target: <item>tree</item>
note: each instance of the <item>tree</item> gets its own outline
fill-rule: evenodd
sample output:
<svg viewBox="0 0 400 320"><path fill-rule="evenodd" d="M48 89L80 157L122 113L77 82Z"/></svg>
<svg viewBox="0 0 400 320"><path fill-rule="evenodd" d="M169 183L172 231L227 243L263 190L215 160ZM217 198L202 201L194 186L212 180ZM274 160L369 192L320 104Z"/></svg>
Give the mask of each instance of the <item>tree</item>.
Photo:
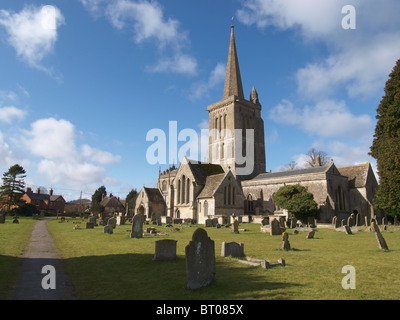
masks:
<svg viewBox="0 0 400 320"><path fill-rule="evenodd" d="M100 204L104 197L108 196L107 195L106 187L105 186L101 186L96 190L92 196L92 198L91 211L94 212L102 213L104 211L104 207Z"/></svg>
<svg viewBox="0 0 400 320"><path fill-rule="evenodd" d="M25 184L24 179L26 176L26 172L22 166L16 164L11 166L8 171L3 174L3 184L0 188L0 197L2 204L7 206L9 212L12 206L17 206L22 204L21 198L25 191Z"/></svg>
<svg viewBox="0 0 400 320"><path fill-rule="evenodd" d="M314 149L316 148L312 148L306 153L307 159L307 165L310 167L315 167L317 157L319 157L321 167L322 166L326 166L330 164L331 160L331 159L326 152L320 150Z"/></svg>
<svg viewBox="0 0 400 320"><path fill-rule="evenodd" d="M384 210L388 215L400 215L400 60L398 60L390 75L385 87L385 93L377 109L377 122L373 142L369 154L377 160L377 167L380 180L379 186L374 200L374 204L377 209Z"/></svg>
<svg viewBox="0 0 400 320"><path fill-rule="evenodd" d="M288 171L297 169L297 165L296 161L292 161L286 164L282 167L281 166L281 171Z"/></svg>
<svg viewBox="0 0 400 320"><path fill-rule="evenodd" d="M32 216L35 214L39 214L40 212L35 205L29 203L25 203L11 210L11 212L13 215L20 216Z"/></svg>
<svg viewBox="0 0 400 320"><path fill-rule="evenodd" d="M126 206L131 209L134 209L136 205L136 200L138 196L138 193L136 189L132 189L128 194L126 197Z"/></svg>
<svg viewBox="0 0 400 320"><path fill-rule="evenodd" d="M290 185L282 187L274 194L274 201L280 208L288 210L289 216L294 217L299 220L303 222L307 222L308 217L319 218L319 214L320 210L317 203L315 201L312 193L308 192L308 191L304 186L298 185Z"/></svg>

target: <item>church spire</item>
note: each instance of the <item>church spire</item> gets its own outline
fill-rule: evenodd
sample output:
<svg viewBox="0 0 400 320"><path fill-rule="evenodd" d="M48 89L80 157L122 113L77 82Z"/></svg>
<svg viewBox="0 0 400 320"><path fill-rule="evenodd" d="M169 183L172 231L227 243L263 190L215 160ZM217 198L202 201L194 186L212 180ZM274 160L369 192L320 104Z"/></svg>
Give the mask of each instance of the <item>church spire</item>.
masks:
<svg viewBox="0 0 400 320"><path fill-rule="evenodd" d="M230 45L229 49L227 66L225 82L224 90L223 99L225 99L233 95L237 96L240 98L244 99L243 89L242 84L239 66L236 48L235 42L234 31L234 27L232 23L231 30Z"/></svg>

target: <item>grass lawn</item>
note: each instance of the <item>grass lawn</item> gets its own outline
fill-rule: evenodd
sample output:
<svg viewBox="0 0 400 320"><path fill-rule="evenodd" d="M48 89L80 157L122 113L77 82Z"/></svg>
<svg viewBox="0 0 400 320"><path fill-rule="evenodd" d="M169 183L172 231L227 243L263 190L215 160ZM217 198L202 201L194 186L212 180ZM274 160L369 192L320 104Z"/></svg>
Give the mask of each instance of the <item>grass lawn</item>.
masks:
<svg viewBox="0 0 400 320"><path fill-rule="evenodd" d="M317 229L314 239L306 239L307 232L293 233L292 229L287 230L292 251L281 251L281 237L260 233L260 227L256 224L240 224L239 228L247 229L235 235L227 228L206 228L209 237L215 241L216 263L216 285L195 291L186 290L185 248L198 226L183 227L180 231L174 232L164 226L155 228L166 234L157 236L150 235L140 239L129 239L130 224L115 227L114 234L104 234L101 226L85 230L85 220L73 219L63 223L56 220L48 222L48 228L56 242L68 273L80 299L153 300L209 300L218 299L222 300L293 299L363 300L400 299L400 277L397 270L400 259L400 227L389 226L383 235L390 249L387 253L379 249L374 232L358 232L351 235L329 229ZM220 254L222 241L243 243L246 256L261 259L266 259L275 264L280 257L286 259L286 266L267 269L242 264L231 258L222 258ZM154 256L155 241L161 239L176 239L178 260L165 262L152 260ZM341 272L344 265L352 265L356 271L356 289L343 290L341 283L344 276ZM81 221L81 230L73 230L74 221Z"/></svg>
<svg viewBox="0 0 400 320"><path fill-rule="evenodd" d="M22 258L21 260L25 248L29 242L33 227L37 220L34 220L30 217L23 217L19 218L19 224L12 224L13 217L7 215L5 224L0 224L0 300L8 299L9 292L14 281L18 280Z"/></svg>

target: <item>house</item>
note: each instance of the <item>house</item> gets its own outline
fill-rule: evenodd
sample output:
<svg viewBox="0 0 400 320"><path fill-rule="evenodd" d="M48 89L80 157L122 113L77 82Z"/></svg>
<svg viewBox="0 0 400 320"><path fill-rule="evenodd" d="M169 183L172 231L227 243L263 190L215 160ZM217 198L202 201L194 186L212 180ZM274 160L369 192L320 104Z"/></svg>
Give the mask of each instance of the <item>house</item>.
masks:
<svg viewBox="0 0 400 320"><path fill-rule="evenodd" d="M48 194L46 193L41 193L40 187L39 189L38 187L34 193L31 188L27 187L25 192L21 198L24 201L33 205L40 211L44 211L51 215L55 215L64 213L65 205L66 202L62 195L57 195L53 194L53 189L50 189Z"/></svg>
<svg viewBox="0 0 400 320"><path fill-rule="evenodd" d="M103 213L106 214L111 214L115 212L125 212L125 208L124 206L119 199L111 194L110 195L109 197L102 198L104 199L99 203L104 207L104 209Z"/></svg>

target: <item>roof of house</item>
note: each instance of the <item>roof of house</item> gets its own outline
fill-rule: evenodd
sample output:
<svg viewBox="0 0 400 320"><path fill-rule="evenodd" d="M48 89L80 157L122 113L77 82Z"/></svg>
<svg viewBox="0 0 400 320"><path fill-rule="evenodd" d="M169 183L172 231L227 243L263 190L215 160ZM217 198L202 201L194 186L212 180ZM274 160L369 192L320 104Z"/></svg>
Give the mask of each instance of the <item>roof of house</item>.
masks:
<svg viewBox="0 0 400 320"><path fill-rule="evenodd" d="M113 207L111 208L120 207L125 207L122 204L116 197L112 196L113 197L106 197L99 203L104 207Z"/></svg>

